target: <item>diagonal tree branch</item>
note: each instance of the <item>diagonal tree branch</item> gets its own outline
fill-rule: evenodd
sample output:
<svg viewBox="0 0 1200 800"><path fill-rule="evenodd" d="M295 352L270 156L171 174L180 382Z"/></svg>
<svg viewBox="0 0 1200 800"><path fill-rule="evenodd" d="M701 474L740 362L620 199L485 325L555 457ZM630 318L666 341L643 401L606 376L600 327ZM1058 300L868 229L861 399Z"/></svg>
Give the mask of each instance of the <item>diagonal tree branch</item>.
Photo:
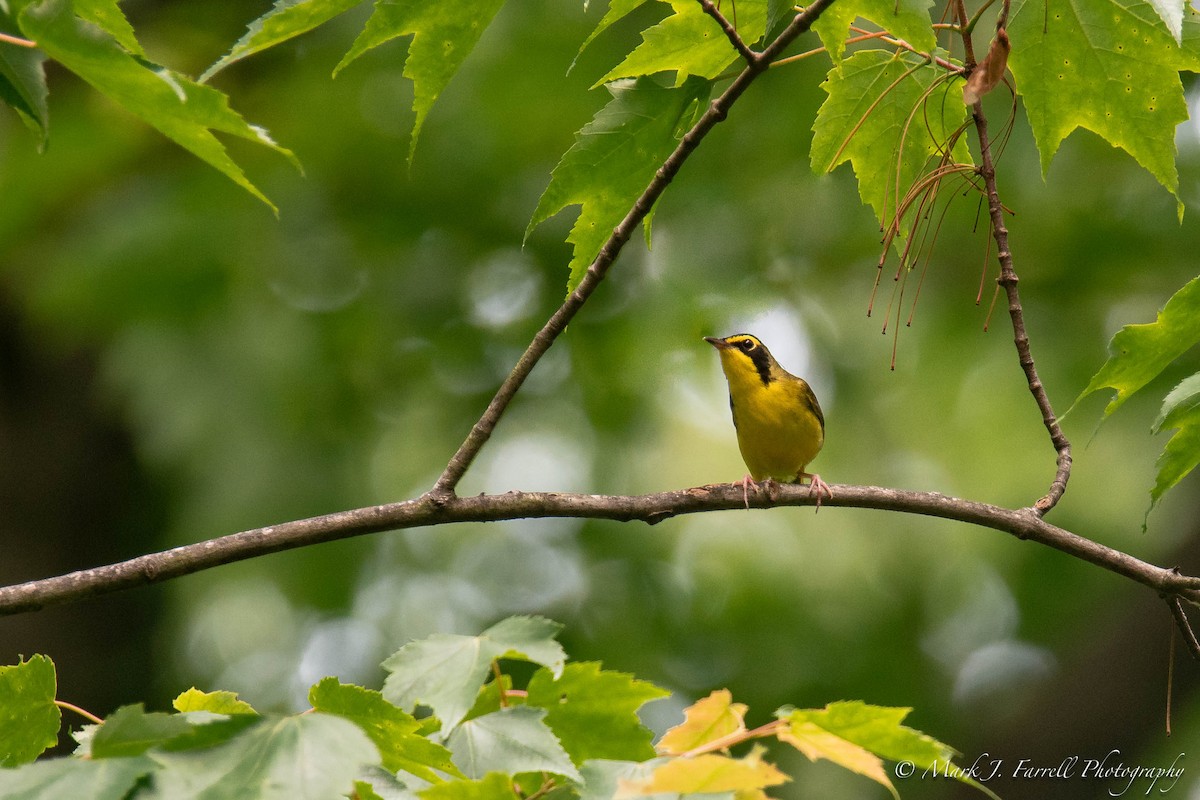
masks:
<svg viewBox="0 0 1200 800"><path fill-rule="evenodd" d="M1188 648L1194 659L1200 660L1200 643L1185 613L1179 596L1170 596L1167 601L1171 612Z"/></svg>
<svg viewBox="0 0 1200 800"><path fill-rule="evenodd" d="M996 172L991 154L986 117L982 109L982 101L976 101L973 113L982 153L980 173L983 177L1001 272L997 281L1005 291L1014 334L1014 342L1022 369L1057 454L1056 473L1048 492L1036 502L1034 509L1040 516L1054 507L1065 492L1072 464L1071 445L1062 430L1037 371L1025 326L1016 273L1008 240L1008 232L1003 220L1003 211L996 186Z"/></svg>
<svg viewBox="0 0 1200 800"><path fill-rule="evenodd" d="M263 555L383 531L457 523L555 517L655 523L683 514L742 509L746 500L741 482L634 496L614 496L536 492L513 492L495 495L433 497L430 493L414 500L351 510L249 530L104 566L0 588L0 616L11 615L176 578L218 566ZM885 510L954 520L1011 534L1021 540L1031 540L1140 583L1167 597L1177 620L1182 613L1179 598L1200 606L1200 578L1181 575L1177 569L1160 567L1048 523L1032 509L1015 510L931 492L921 492L871 486L834 485L832 498L823 499L822 506ZM816 501L807 486L782 485L775 501L760 493L749 497L749 507L808 506Z"/></svg>
<svg viewBox="0 0 1200 800"><path fill-rule="evenodd" d="M732 45L748 64L753 64L759 59L759 55L749 48L739 35L735 27L710 0L698 0L703 10L716 21Z"/></svg>
<svg viewBox="0 0 1200 800"><path fill-rule="evenodd" d="M803 12L798 14L783 32L752 60L685 135L605 243L577 286L537 333L466 438L452 457L430 493L436 502L453 495L457 485L480 450L490 437L501 416L531 371L602 281L621 250L691 154L712 128L726 117L731 107L749 86L794 39L806 32L833 0L815 0Z"/></svg>
<svg viewBox="0 0 1200 800"><path fill-rule="evenodd" d="M1000 272L997 282L1005 291L1019 362L1057 455L1055 476L1047 493L1034 504L1033 511L1041 517L1055 506L1064 493L1070 476L1072 459L1070 442L1063 432L1037 371L1025 325L1018 284L998 190L987 120L980 98L973 103L972 111L981 153L979 172L984 184L993 236L996 243ZM974 53L970 33L967 29L968 20L962 0L956 0L956 11L963 29L962 34L968 68L975 69ZM1001 20L1007 18L1008 1L1001 12Z"/></svg>

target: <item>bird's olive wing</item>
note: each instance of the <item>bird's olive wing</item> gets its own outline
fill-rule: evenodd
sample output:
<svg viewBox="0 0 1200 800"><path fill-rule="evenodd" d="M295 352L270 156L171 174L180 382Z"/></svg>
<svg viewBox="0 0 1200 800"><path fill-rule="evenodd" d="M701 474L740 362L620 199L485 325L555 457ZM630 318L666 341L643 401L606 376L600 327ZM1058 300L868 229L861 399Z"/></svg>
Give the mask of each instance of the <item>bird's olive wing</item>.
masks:
<svg viewBox="0 0 1200 800"><path fill-rule="evenodd" d="M799 404L815 415L819 422L823 433L825 426L824 416L818 401L814 393L808 383L802 380L797 380L795 387L798 396Z"/></svg>

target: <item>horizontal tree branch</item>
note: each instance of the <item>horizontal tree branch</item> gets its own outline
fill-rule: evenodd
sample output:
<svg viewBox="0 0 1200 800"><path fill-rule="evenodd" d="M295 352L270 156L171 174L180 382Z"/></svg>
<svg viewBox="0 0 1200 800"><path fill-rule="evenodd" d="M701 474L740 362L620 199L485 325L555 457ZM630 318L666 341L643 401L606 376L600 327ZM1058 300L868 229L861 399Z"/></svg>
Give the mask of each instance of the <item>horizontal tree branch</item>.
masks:
<svg viewBox="0 0 1200 800"><path fill-rule="evenodd" d="M746 514L744 489L740 482L634 496L618 496L538 492L514 492L466 497L425 495L413 500L352 510L245 531L104 566L0 588L0 616L16 614L130 588L157 583L230 563L271 553L383 531L464 522L482 522L534 518L583 518L654 524L678 515L723 510ZM1200 606L1200 579L1180 574L1176 569L1160 567L1050 524L1032 509L1011 509L939 494L871 486L834 485L832 498L823 500L823 507L876 509L950 519L1012 534L1020 539L1035 541L1143 584L1165 597L1178 597ZM760 492L747 498L751 508L812 505L815 501L808 486L780 485L775 501Z"/></svg>

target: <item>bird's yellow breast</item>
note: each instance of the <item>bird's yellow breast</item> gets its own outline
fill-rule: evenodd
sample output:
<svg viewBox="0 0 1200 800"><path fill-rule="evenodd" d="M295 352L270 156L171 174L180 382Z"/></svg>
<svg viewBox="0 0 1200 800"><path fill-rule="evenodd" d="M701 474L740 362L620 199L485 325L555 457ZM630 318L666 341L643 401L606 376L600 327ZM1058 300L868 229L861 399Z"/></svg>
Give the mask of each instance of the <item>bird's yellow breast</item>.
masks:
<svg viewBox="0 0 1200 800"><path fill-rule="evenodd" d="M824 441L823 423L815 398L805 381L782 371L772 380L764 382L759 373L735 352L721 351L722 363L729 385L731 405L740 451L752 477L757 481L770 478L791 483L819 453Z"/></svg>

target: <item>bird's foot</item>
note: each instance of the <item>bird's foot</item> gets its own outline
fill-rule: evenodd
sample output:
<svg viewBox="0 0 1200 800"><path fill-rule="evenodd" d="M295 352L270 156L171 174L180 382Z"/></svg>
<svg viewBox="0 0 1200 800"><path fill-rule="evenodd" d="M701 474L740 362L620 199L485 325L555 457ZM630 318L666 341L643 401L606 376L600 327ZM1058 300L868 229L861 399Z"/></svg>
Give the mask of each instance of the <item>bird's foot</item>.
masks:
<svg viewBox="0 0 1200 800"><path fill-rule="evenodd" d="M751 475L747 473L740 482L742 485L745 510L749 510L749 503L748 499L749 487L754 482ZM756 490L758 485L755 482Z"/></svg>
<svg viewBox="0 0 1200 800"><path fill-rule="evenodd" d="M815 508L818 513L821 506L823 492L831 501L833 498L833 494L828 484L824 482L818 474L814 473L802 473L797 478L802 482L804 478L809 478L810 492L815 498Z"/></svg>
<svg viewBox="0 0 1200 800"><path fill-rule="evenodd" d="M761 481L756 481L750 474L746 474L740 482L743 488L743 497L745 507L748 511L750 507L748 499L750 486L754 486L756 494L760 488L764 490L769 500L773 502L777 502L779 498L780 484L769 476Z"/></svg>

